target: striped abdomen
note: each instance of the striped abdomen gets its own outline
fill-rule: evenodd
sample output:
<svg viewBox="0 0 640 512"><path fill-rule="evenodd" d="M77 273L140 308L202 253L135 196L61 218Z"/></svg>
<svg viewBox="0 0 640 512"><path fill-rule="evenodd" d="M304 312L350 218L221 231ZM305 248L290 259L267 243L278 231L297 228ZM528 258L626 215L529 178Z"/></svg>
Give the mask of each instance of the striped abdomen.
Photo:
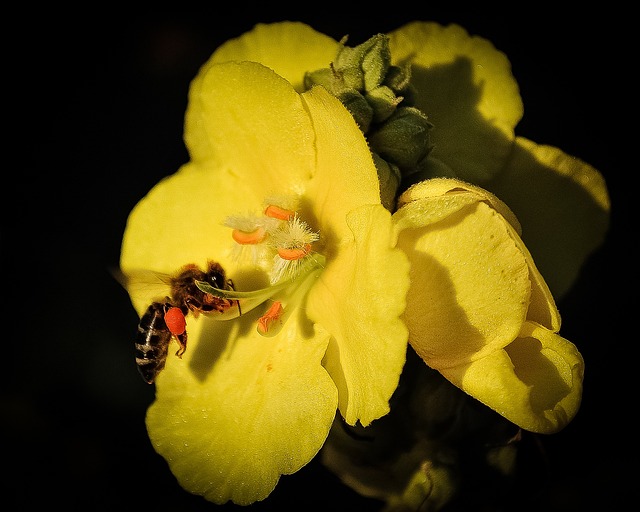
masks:
<svg viewBox="0 0 640 512"><path fill-rule="evenodd" d="M141 318L139 324L135 344L135 353L136 363L139 371L144 380L150 384L154 381L159 372L164 368L167 357L169 344L173 335L169 330L164 319L165 311L173 305L167 303L153 302Z"/></svg>

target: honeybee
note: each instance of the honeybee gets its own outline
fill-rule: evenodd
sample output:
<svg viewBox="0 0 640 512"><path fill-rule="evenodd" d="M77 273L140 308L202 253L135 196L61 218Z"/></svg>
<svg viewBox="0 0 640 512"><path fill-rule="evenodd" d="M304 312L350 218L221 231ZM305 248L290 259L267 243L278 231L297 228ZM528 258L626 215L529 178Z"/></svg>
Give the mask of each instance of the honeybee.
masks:
<svg viewBox="0 0 640 512"><path fill-rule="evenodd" d="M208 261L206 271L194 264L187 264L174 276L149 271L137 272L125 276L115 275L127 289L135 286L161 284L169 287L169 295L162 300L152 302L140 319L135 342L135 358L138 370L144 380L150 384L154 382L156 377L165 366L171 340L175 339L179 346L176 355L181 358L187 347L186 317L190 312L195 318L200 314L223 314L236 306L240 315L240 307L237 300L224 298L198 289L196 281L204 282L215 288L223 290L234 290L233 282L227 278L223 268L218 262Z"/></svg>

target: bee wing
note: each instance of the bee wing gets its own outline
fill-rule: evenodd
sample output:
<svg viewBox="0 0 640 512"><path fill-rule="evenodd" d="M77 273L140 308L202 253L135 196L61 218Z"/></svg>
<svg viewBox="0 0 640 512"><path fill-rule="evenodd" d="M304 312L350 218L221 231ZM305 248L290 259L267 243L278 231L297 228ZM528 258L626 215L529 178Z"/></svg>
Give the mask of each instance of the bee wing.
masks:
<svg viewBox="0 0 640 512"><path fill-rule="evenodd" d="M168 274L150 270L142 269L138 269L127 271L126 273L121 270L117 269L111 269L111 273L114 277L127 291L132 299L137 296L143 296L160 300L170 294L171 286L171 276Z"/></svg>

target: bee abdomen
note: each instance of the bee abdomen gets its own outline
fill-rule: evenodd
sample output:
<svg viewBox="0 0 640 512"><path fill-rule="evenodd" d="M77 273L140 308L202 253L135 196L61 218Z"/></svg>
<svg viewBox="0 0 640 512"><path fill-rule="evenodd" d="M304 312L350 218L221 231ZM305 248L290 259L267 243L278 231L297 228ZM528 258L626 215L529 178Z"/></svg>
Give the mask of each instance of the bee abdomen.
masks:
<svg viewBox="0 0 640 512"><path fill-rule="evenodd" d="M153 302L141 318L138 326L138 330L135 342L135 357L137 366L140 374L147 383L152 383L160 371L164 368L166 361L168 352L168 348L172 335L168 329L164 320L165 304L157 302Z"/></svg>

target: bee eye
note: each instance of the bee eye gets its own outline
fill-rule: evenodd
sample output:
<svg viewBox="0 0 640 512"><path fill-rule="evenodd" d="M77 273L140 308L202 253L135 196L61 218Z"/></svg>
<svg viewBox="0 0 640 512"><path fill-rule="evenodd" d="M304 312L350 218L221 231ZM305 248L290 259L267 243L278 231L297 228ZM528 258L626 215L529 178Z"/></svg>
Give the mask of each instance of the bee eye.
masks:
<svg viewBox="0 0 640 512"><path fill-rule="evenodd" d="M211 275L210 281L212 286L216 288L223 289L225 285L225 281L223 275L217 272Z"/></svg>

